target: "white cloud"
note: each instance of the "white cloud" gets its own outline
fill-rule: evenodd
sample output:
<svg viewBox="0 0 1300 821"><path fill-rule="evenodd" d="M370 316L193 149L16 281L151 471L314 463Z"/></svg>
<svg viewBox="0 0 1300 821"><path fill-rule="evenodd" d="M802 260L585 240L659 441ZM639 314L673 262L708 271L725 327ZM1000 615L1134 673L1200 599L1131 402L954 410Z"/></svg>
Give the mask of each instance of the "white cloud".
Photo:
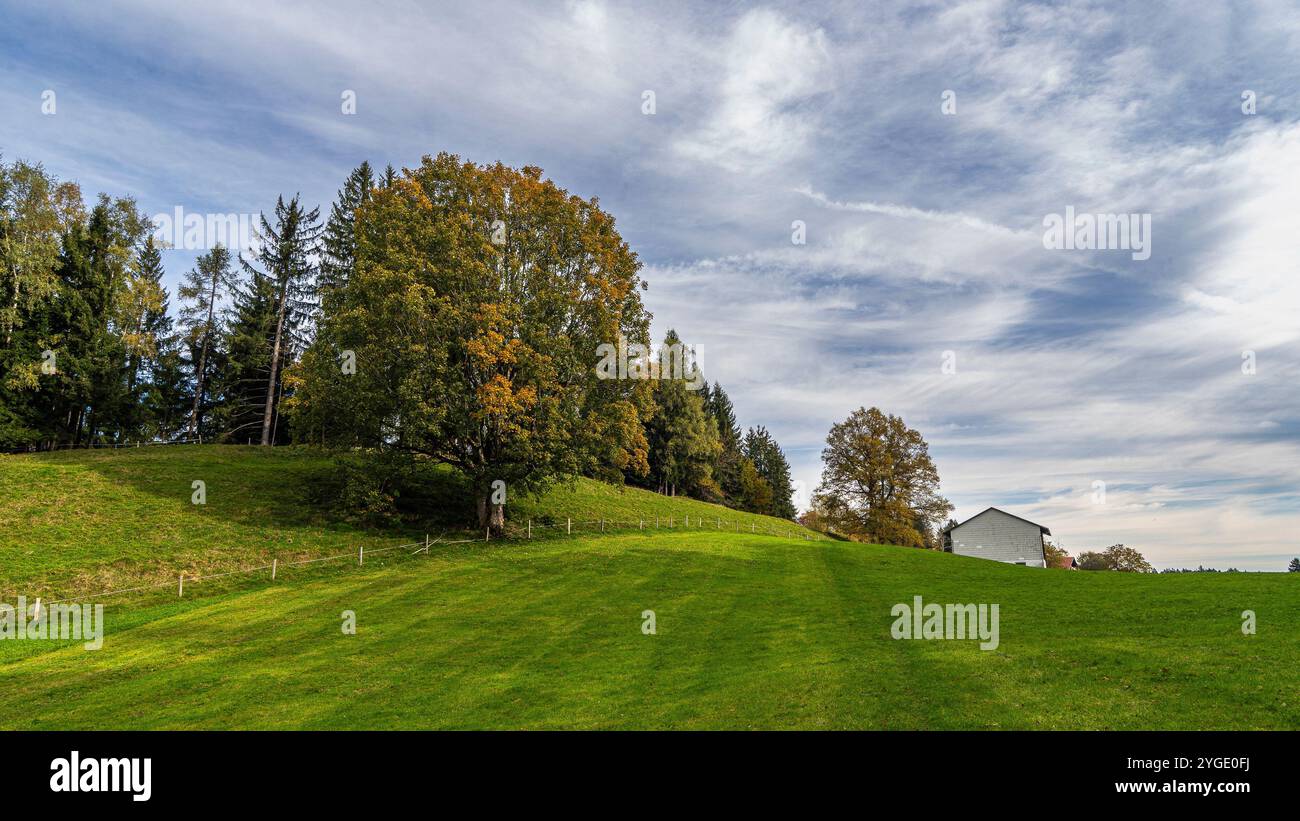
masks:
<svg viewBox="0 0 1300 821"><path fill-rule="evenodd" d="M769 9L755 9L742 16L722 47L716 71L720 74L712 105L714 112L700 127L681 137L674 147L685 158L716 164L730 171L744 171L782 161L804 150L817 133L819 116L812 104L817 96L832 89L832 59L828 39L821 29L804 27Z"/></svg>

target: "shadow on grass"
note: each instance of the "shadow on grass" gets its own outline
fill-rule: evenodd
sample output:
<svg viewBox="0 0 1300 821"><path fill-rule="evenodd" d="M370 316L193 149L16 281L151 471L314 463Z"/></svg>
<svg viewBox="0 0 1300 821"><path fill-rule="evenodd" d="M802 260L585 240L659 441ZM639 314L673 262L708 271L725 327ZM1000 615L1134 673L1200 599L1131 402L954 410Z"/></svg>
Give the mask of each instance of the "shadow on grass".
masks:
<svg viewBox="0 0 1300 821"><path fill-rule="evenodd" d="M74 464L99 474L108 481L167 501L188 498L194 480L203 480L208 497L205 513L241 523L292 529L312 527L334 530L354 530L377 536L402 534L430 529L465 528L473 526L473 497L468 484L454 469L423 460L398 461L373 454L337 452L306 446L280 446L273 449L255 446L211 444L103 451L72 451L59 455L58 464Z"/></svg>

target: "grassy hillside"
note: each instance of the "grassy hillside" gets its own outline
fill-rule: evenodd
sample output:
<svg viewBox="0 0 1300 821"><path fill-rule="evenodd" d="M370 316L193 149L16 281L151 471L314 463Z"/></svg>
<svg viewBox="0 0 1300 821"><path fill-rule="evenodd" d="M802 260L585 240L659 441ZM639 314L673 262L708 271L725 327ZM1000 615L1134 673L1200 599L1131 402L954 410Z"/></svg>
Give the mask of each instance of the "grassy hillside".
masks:
<svg viewBox="0 0 1300 821"><path fill-rule="evenodd" d="M181 573L198 576L265 564L354 552L363 544L369 552L440 533L447 539L479 534L462 532L470 504L448 470L429 471L429 517L404 528L364 529L345 523L341 512L309 502L311 486L330 480L334 462L316 450L293 448L181 446L0 456L0 595L10 602L18 594L56 599L173 580ZM558 535L569 517L575 533L600 531L599 518L617 520L607 530L635 528L641 515L662 525L719 528L719 518L732 528L807 533L794 524L695 501L581 479L555 488L540 498L511 498L507 506L510 528L521 537L528 518L536 520L535 536ZM191 501L195 479L206 485L206 503L198 506Z"/></svg>
<svg viewBox="0 0 1300 821"><path fill-rule="evenodd" d="M1286 574L1133 575L1047 571L908 549L719 532L707 528L435 547L430 553L365 564L318 565L272 583L265 575L182 599L157 596L106 601L107 638L98 652L47 641L0 641L0 676L20 698L0 699L0 728L283 728L566 727L589 728L1299 728L1300 720L1300 587ZM45 578L68 566L59 551L112 566L117 558L94 547L113 543L131 568L148 565L142 540L176 559L198 555L206 537L173 520L191 513L168 498L179 492L188 507L190 463L221 458L224 481L241 482L248 511L200 512L212 540L231 554L268 550L286 537L354 543L357 535L311 521L283 494L296 476L310 476L313 454L192 450L148 454L82 454L0 460L3 556L20 556L29 578ZM934 603L998 603L1001 645L983 652L974 641L901 641L890 638L891 607L918 595ZM80 513L43 518L38 500L62 498ZM1258 614L1258 635L1242 636L1240 615L1247 608ZM356 636L340 631L345 609L356 614ZM655 611L657 634L641 632L644 610ZM43 486L14 479L44 472ZM98 502L86 482L114 496Z"/></svg>

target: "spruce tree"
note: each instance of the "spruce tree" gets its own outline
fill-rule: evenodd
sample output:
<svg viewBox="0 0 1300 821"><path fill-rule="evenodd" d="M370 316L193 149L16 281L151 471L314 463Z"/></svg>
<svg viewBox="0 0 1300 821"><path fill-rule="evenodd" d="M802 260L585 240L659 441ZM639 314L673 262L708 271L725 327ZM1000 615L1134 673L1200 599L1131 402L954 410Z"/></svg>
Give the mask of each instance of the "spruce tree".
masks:
<svg viewBox="0 0 1300 821"><path fill-rule="evenodd" d="M230 318L220 341L209 354L217 357L212 371L212 428L226 443L251 444L259 441L268 392L268 376L271 371L271 351L275 333L277 292L274 281L254 271L248 282L241 284L235 295Z"/></svg>
<svg viewBox="0 0 1300 821"><path fill-rule="evenodd" d="M708 413L718 431L720 449L714 472L717 481L729 503L739 506L745 493L741 475L741 463L744 458L741 447L741 434L730 399L720 384L715 381L707 397Z"/></svg>
<svg viewBox="0 0 1300 821"><path fill-rule="evenodd" d="M330 216L322 235L320 269L320 289L324 300L330 290L340 287L347 282L355 268L356 243L355 222L357 209L370 198L375 183L369 162L363 163L350 173L332 206Z"/></svg>
<svg viewBox="0 0 1300 821"><path fill-rule="evenodd" d="M772 489L772 503L769 514L783 518L793 519L796 513L793 501L793 490L789 465L779 446L766 429L762 425L748 430L743 445L743 451L746 457L753 461L758 472Z"/></svg>
<svg viewBox="0 0 1300 821"><path fill-rule="evenodd" d="M271 344L260 441L263 446L272 444L274 418L279 396L281 368L284 361L291 361L306 345L305 326L311 316L314 278L317 268L314 258L320 237L319 208L305 210L296 194L287 204L279 196L275 211L275 228L263 214L260 221L263 244L254 258L262 271L241 256L241 264L254 278L262 277L274 284L275 322Z"/></svg>
<svg viewBox="0 0 1300 821"><path fill-rule="evenodd" d="M171 321L167 314L167 293L161 281L164 272L161 253L153 237L149 236L138 252L132 271L127 280L126 292L120 307L119 322L126 355L126 400L128 404L122 419L119 438L123 440L148 438L152 427L144 401L154 363L171 330Z"/></svg>
<svg viewBox="0 0 1300 821"><path fill-rule="evenodd" d="M698 391L689 390L686 380L661 373L655 387L655 410L647 426L650 474L659 492L674 496L680 490L690 495L710 501L719 501L722 494L713 476L713 465L721 450L716 425L706 412L704 403ZM665 346L681 345L681 341L674 330L669 330L664 341Z"/></svg>
<svg viewBox="0 0 1300 821"><path fill-rule="evenodd" d="M187 427L187 437L203 437L202 418L214 361L213 350L221 335L221 318L217 307L237 292L238 281L231 268L231 254L218 243L206 254L199 257L195 267L188 272L178 290L182 303L180 314L185 343L190 352L190 360L193 364L193 399Z"/></svg>

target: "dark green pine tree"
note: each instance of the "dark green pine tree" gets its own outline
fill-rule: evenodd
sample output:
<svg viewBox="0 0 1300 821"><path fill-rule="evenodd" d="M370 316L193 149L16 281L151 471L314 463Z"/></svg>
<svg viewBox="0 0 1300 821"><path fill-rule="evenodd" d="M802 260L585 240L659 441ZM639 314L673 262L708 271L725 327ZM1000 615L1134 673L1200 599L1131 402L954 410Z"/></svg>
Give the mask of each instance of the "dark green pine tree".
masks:
<svg viewBox="0 0 1300 821"><path fill-rule="evenodd" d="M214 405L211 386L218 361L223 358L220 348L223 338L224 313L220 306L239 292L238 276L232 271L230 251L218 243L207 253L199 257L194 268L187 272L177 292L181 300L180 319L182 334L182 350L187 354L192 376L191 403L186 429L186 437L204 439L210 434L205 422Z"/></svg>
<svg viewBox="0 0 1300 821"><path fill-rule="evenodd" d="M105 444L116 441L129 422L130 406L126 317L122 309L128 292L128 258L121 249L140 247L147 233L147 222L138 212L130 199L111 200L103 194L90 215L88 227L71 238L72 253L68 256L68 267L62 272L67 300L60 339L61 347L58 368L69 366L67 388L70 408L77 410L77 419L73 424L73 444Z"/></svg>
<svg viewBox="0 0 1300 821"><path fill-rule="evenodd" d="M779 446L763 426L749 429L743 443L743 452L754 464L758 472L771 487L773 496L771 514L782 518L793 519L796 513L793 501L793 491L790 468Z"/></svg>
<svg viewBox="0 0 1300 821"><path fill-rule="evenodd" d="M91 229L89 223L72 225L63 238L57 270L60 299L50 302L42 322L46 329L37 347L44 345L54 354L54 373L41 378L40 389L34 397L37 408L49 421L40 425L40 437L51 445L83 445L82 432L91 390L88 366L91 344L96 332L93 279L91 268Z"/></svg>
<svg viewBox="0 0 1300 821"><path fill-rule="evenodd" d="M146 432L147 438L165 441L182 437L187 429L192 397L190 378L191 368L185 357L181 336L173 331L159 336L157 352L150 364L148 388L142 400L145 407L145 417L150 427Z"/></svg>
<svg viewBox="0 0 1300 821"><path fill-rule="evenodd" d="M1300 573L1300 558L1293 558L1288 566L1288 572L1296 572Z"/></svg>
<svg viewBox="0 0 1300 821"><path fill-rule="evenodd" d="M649 455L650 477L659 492L674 496L679 491L707 501L719 501L722 493L711 473L719 451L717 431L707 412L698 391L688 390L686 380L669 378L669 374L661 374L655 385L655 409L646 427ZM675 331L669 330L664 342L665 347L681 344Z"/></svg>
<svg viewBox="0 0 1300 821"><path fill-rule="evenodd" d="M270 445L277 436L275 423L283 388L282 379L285 365L292 362L308 343L307 328L314 310L314 284L317 272L316 256L321 233L319 208L305 210L296 195L287 203L279 196L275 211L276 224L273 228L264 214L261 218L261 234L263 243L255 258L261 271L241 256L241 265L256 281L260 278L269 280L274 288L275 322L271 341L260 440L261 445Z"/></svg>
<svg viewBox="0 0 1300 821"><path fill-rule="evenodd" d="M143 359L141 372L138 377L142 385L139 396L141 426L139 432L142 439L167 441L181 436L185 431L191 400L188 363L184 359L182 337L176 330L169 309L169 296L161 281L163 270L160 251L150 240L141 255L141 277L147 284L144 292L158 295L158 302L146 304L140 329L150 344L148 355Z"/></svg>
<svg viewBox="0 0 1300 821"><path fill-rule="evenodd" d="M394 168L391 164L388 164L385 169L382 179L381 187L385 189L391 188L394 184L397 178L397 174Z"/></svg>
<svg viewBox="0 0 1300 821"><path fill-rule="evenodd" d="M208 352L213 361L211 389L212 429L223 441L238 444L252 444L260 441L262 420L267 398L268 379L277 314L277 294L274 281L254 270L249 281L236 291L230 320L222 339Z"/></svg>
<svg viewBox="0 0 1300 821"><path fill-rule="evenodd" d="M330 291L343 285L348 281L355 267L355 253L356 245L355 224L356 210L370 198L375 184L371 167L367 161L363 163L349 174L334 203L322 236L319 284L322 302L328 301Z"/></svg>
<svg viewBox="0 0 1300 821"><path fill-rule="evenodd" d="M715 382L706 397L706 408L718 431L720 450L714 473L726 499L733 506L740 506L742 497L745 493L741 474L743 455L741 444L741 434L730 399L720 384Z"/></svg>
<svg viewBox="0 0 1300 821"><path fill-rule="evenodd" d="M129 326L123 330L127 343L127 392L130 403L123 438L148 441L169 435L157 414L165 412L171 416L165 407L156 406L155 386L160 360L165 349L175 347L172 322L168 312L168 294L161 281L164 273L161 251L151 235L138 253L137 272L130 284L127 305L122 317Z"/></svg>

